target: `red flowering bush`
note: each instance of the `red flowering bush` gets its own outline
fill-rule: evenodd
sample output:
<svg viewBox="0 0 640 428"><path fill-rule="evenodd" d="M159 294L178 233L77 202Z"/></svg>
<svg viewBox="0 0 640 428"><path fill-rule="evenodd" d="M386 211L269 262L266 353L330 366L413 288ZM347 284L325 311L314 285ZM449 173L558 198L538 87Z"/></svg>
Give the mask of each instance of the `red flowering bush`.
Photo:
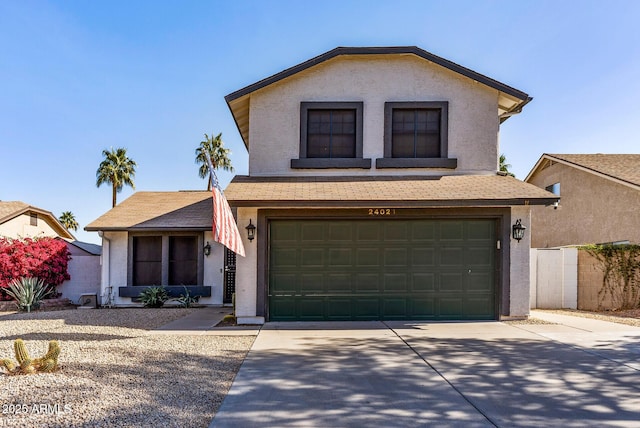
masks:
<svg viewBox="0 0 640 428"><path fill-rule="evenodd" d="M55 293L55 288L70 277L68 273L68 262L71 258L69 251L64 241L48 237L38 238L12 239L0 238L0 300L13 300L4 291L12 280L24 277L32 277L42 279L50 288L50 292Z"/></svg>

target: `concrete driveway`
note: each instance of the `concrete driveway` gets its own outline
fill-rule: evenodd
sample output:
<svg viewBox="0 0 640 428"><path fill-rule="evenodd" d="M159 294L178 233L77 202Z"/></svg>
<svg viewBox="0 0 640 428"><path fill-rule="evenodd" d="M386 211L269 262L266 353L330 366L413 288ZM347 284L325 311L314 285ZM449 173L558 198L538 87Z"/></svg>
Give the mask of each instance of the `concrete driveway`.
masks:
<svg viewBox="0 0 640 428"><path fill-rule="evenodd" d="M275 427L298 426L336 427L414 427L418 426L503 427L528 426L542 427L629 426L640 427L640 328L536 311L534 316L557 324L537 325L493 322L419 323L392 322L334 323L268 323L262 328L229 393L210 427Z"/></svg>

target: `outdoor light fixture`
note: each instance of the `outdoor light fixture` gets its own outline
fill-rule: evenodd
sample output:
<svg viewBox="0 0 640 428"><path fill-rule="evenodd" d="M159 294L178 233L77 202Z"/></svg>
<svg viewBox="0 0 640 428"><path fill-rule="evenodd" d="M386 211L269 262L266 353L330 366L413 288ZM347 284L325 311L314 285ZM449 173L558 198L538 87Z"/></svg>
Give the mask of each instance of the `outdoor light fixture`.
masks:
<svg viewBox="0 0 640 428"><path fill-rule="evenodd" d="M526 227L521 224L521 219L518 219L514 225L512 227L512 234L513 238L517 240L518 242L522 239L523 239L526 228Z"/></svg>
<svg viewBox="0 0 640 428"><path fill-rule="evenodd" d="M205 256L209 256L211 252L211 246L207 240L207 242L205 246L204 245L203 251Z"/></svg>
<svg viewBox="0 0 640 428"><path fill-rule="evenodd" d="M256 228L252 223L250 218L250 222L248 226L246 226L247 233L249 241L251 241L255 238L255 234Z"/></svg>

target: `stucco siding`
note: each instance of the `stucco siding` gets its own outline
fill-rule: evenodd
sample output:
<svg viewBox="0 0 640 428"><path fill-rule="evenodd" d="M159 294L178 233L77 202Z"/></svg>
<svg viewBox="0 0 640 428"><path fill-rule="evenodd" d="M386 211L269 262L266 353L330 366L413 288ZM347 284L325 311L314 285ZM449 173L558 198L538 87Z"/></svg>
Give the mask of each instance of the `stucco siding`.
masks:
<svg viewBox="0 0 640 428"><path fill-rule="evenodd" d="M257 248L258 234L266 232L256 229L256 238L250 243L246 237L246 233L241 233L246 255L245 257L238 256L236 260L236 304L235 313L239 324L260 324L265 322L264 317L257 315L257 260L258 252ZM252 220L253 225L257 223L257 209L251 208L238 208L237 215L237 222L240 230Z"/></svg>
<svg viewBox="0 0 640 428"><path fill-rule="evenodd" d="M37 227L30 225L30 215L26 214L22 214L0 225L0 236L15 238L40 237L57 237L58 233L47 223L41 215L38 215Z"/></svg>
<svg viewBox="0 0 640 428"><path fill-rule="evenodd" d="M521 317L528 316L529 312L530 292L530 250L531 234L527 232L522 240L519 242L511 238L510 247L510 297L509 295L510 308L509 315L513 317ZM530 207L526 206L511 207L511 220L513 224L518 219L522 219L522 224L530 230L531 218Z"/></svg>
<svg viewBox="0 0 640 428"><path fill-rule="evenodd" d="M610 242L628 240L635 243L640 242L640 191L599 176L563 164L557 163L538 172L529 179L530 183L542 188L560 182L560 203L558 208L537 206L533 208L532 219L532 248L542 248L569 245Z"/></svg>
<svg viewBox="0 0 640 428"><path fill-rule="evenodd" d="M424 60L409 56L393 59L375 56L336 58L253 93L250 104L250 132L249 175L344 174L344 170L291 170L290 160L299 158L300 130L300 103L304 101L352 101L363 102L363 158L372 158L372 168L367 170L350 169L348 174L403 174L488 173L496 171L498 122L498 92ZM384 157L384 103L400 101L447 101L449 105L448 128L448 157L458 159L457 170L409 169L393 169L375 170L375 159Z"/></svg>

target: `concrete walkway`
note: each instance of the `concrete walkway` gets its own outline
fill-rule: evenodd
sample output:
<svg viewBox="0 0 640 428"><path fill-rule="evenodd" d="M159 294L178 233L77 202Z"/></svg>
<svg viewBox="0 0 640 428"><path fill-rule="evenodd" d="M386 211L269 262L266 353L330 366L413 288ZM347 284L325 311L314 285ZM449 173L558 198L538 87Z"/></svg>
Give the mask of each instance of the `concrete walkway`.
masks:
<svg viewBox="0 0 640 428"><path fill-rule="evenodd" d="M536 311L533 316L557 323L544 325L473 322L408 323L404 322L324 323L267 323L261 331L210 427L282 427L293 426L348 427L379 426L389 427L444 426L460 427L621 426L640 427L640 349L640 328Z"/></svg>
<svg viewBox="0 0 640 428"><path fill-rule="evenodd" d="M230 307L205 307L154 330L149 331L148 334L153 335L159 335L163 334L172 335L228 335L232 336L245 335L257 335L261 326L245 326L215 327L225 316L231 314L234 310Z"/></svg>

